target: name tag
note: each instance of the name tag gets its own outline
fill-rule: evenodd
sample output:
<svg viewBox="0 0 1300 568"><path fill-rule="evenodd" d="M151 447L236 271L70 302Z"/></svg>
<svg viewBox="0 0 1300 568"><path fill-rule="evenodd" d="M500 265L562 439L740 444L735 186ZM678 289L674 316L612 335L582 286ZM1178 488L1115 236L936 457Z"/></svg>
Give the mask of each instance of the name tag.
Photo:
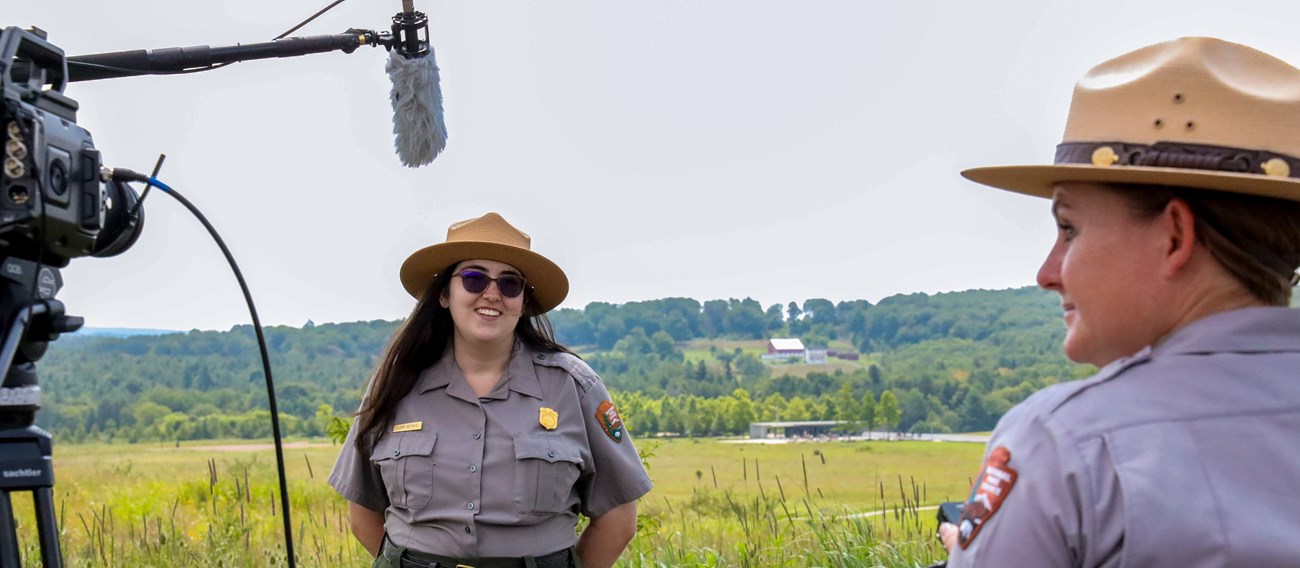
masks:
<svg viewBox="0 0 1300 568"><path fill-rule="evenodd" d="M394 433L412 431L417 431L422 429L422 421L416 421L418 422L413 422L395 425L392 430Z"/></svg>

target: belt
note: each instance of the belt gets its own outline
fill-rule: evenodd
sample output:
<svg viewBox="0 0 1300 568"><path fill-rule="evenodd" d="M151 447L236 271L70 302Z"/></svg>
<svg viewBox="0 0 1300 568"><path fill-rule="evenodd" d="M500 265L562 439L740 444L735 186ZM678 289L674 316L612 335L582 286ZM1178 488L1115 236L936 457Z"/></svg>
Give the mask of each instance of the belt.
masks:
<svg viewBox="0 0 1300 568"><path fill-rule="evenodd" d="M385 536L380 555L387 558L394 568L567 568L574 567L581 568L581 564L572 548L564 549L542 556L510 557L455 558L436 555L397 546Z"/></svg>

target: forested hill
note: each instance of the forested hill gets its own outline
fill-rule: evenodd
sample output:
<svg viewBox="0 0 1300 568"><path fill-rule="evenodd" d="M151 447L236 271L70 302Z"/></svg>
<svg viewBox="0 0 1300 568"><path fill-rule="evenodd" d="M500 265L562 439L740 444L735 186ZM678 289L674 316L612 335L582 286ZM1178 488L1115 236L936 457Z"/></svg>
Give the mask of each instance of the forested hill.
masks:
<svg viewBox="0 0 1300 568"><path fill-rule="evenodd" d="M816 299L764 307L752 299L701 301L673 298L623 304L591 303L583 310L563 309L550 314L558 338L582 354L614 390L630 427L642 433L718 434L746 432L750 420L836 419L857 421L860 425L911 431L986 431L1006 409L1043 385L1086 375L1091 369L1071 364L1060 354L1063 332L1057 295L1032 288L1010 290L898 295L873 304L866 301L838 302ZM270 431L264 380L252 327L239 325L227 332L202 331L137 337L62 337L38 365L45 399L37 422L65 440L96 438L156 440L268 436ZM356 408L368 373L398 322L368 322L266 328L283 427L288 435L322 435L329 420ZM768 338L795 338L830 351L827 363L761 359Z"/></svg>

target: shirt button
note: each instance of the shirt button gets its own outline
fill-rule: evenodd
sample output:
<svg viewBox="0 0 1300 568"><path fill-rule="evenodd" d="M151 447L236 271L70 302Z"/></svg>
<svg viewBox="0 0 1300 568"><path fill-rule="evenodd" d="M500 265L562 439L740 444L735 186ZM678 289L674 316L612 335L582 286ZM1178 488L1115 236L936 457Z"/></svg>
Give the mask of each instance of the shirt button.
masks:
<svg viewBox="0 0 1300 568"><path fill-rule="evenodd" d="M551 458L555 458L556 455L554 451L549 451L548 453L548 457Z"/></svg>
<svg viewBox="0 0 1300 568"><path fill-rule="evenodd" d="M544 360L546 357L546 355L544 354L539 354L535 357L539 360Z"/></svg>
<svg viewBox="0 0 1300 568"><path fill-rule="evenodd" d="M476 432L473 434L473 438L477 440L482 438L482 433L480 432Z"/></svg>
<svg viewBox="0 0 1300 568"><path fill-rule="evenodd" d="M469 467L469 471L472 473L477 471L477 466L475 465L470 465Z"/></svg>
<svg viewBox="0 0 1300 568"><path fill-rule="evenodd" d="M400 455L400 451L398 450L394 450L393 455L396 456Z"/></svg>
<svg viewBox="0 0 1300 568"><path fill-rule="evenodd" d="M472 510L475 508L475 504L473 502L469 502L467 505L467 509Z"/></svg>
<svg viewBox="0 0 1300 568"><path fill-rule="evenodd" d="M465 526L464 529L465 533L467 533L467 534L471 533L471 529L469 526Z"/></svg>

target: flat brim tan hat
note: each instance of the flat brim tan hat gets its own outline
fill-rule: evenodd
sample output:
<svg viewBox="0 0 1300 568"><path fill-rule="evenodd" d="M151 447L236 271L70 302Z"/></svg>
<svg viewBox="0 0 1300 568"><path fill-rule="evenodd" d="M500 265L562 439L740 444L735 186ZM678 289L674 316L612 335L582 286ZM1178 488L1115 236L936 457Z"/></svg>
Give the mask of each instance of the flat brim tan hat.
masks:
<svg viewBox="0 0 1300 568"><path fill-rule="evenodd" d="M1231 192L1300 201L1300 78L1300 69L1253 48L1217 39L1192 37L1145 47L1096 66L1076 85L1062 143L1058 145L1054 165L1026 165L971 168L961 173L970 180L993 187L1050 199L1055 185L1064 182L1152 184Z"/></svg>
<svg viewBox="0 0 1300 568"><path fill-rule="evenodd" d="M559 305L567 295L569 286L567 276L554 262L531 250L531 237L511 225L499 214L491 212L479 217L455 223L448 228L446 241L420 249L409 256L401 266L400 279L407 292L417 299L421 297L440 271L457 262L473 259L485 259L506 263L518 269L526 279L540 308L539 314L547 312Z"/></svg>

